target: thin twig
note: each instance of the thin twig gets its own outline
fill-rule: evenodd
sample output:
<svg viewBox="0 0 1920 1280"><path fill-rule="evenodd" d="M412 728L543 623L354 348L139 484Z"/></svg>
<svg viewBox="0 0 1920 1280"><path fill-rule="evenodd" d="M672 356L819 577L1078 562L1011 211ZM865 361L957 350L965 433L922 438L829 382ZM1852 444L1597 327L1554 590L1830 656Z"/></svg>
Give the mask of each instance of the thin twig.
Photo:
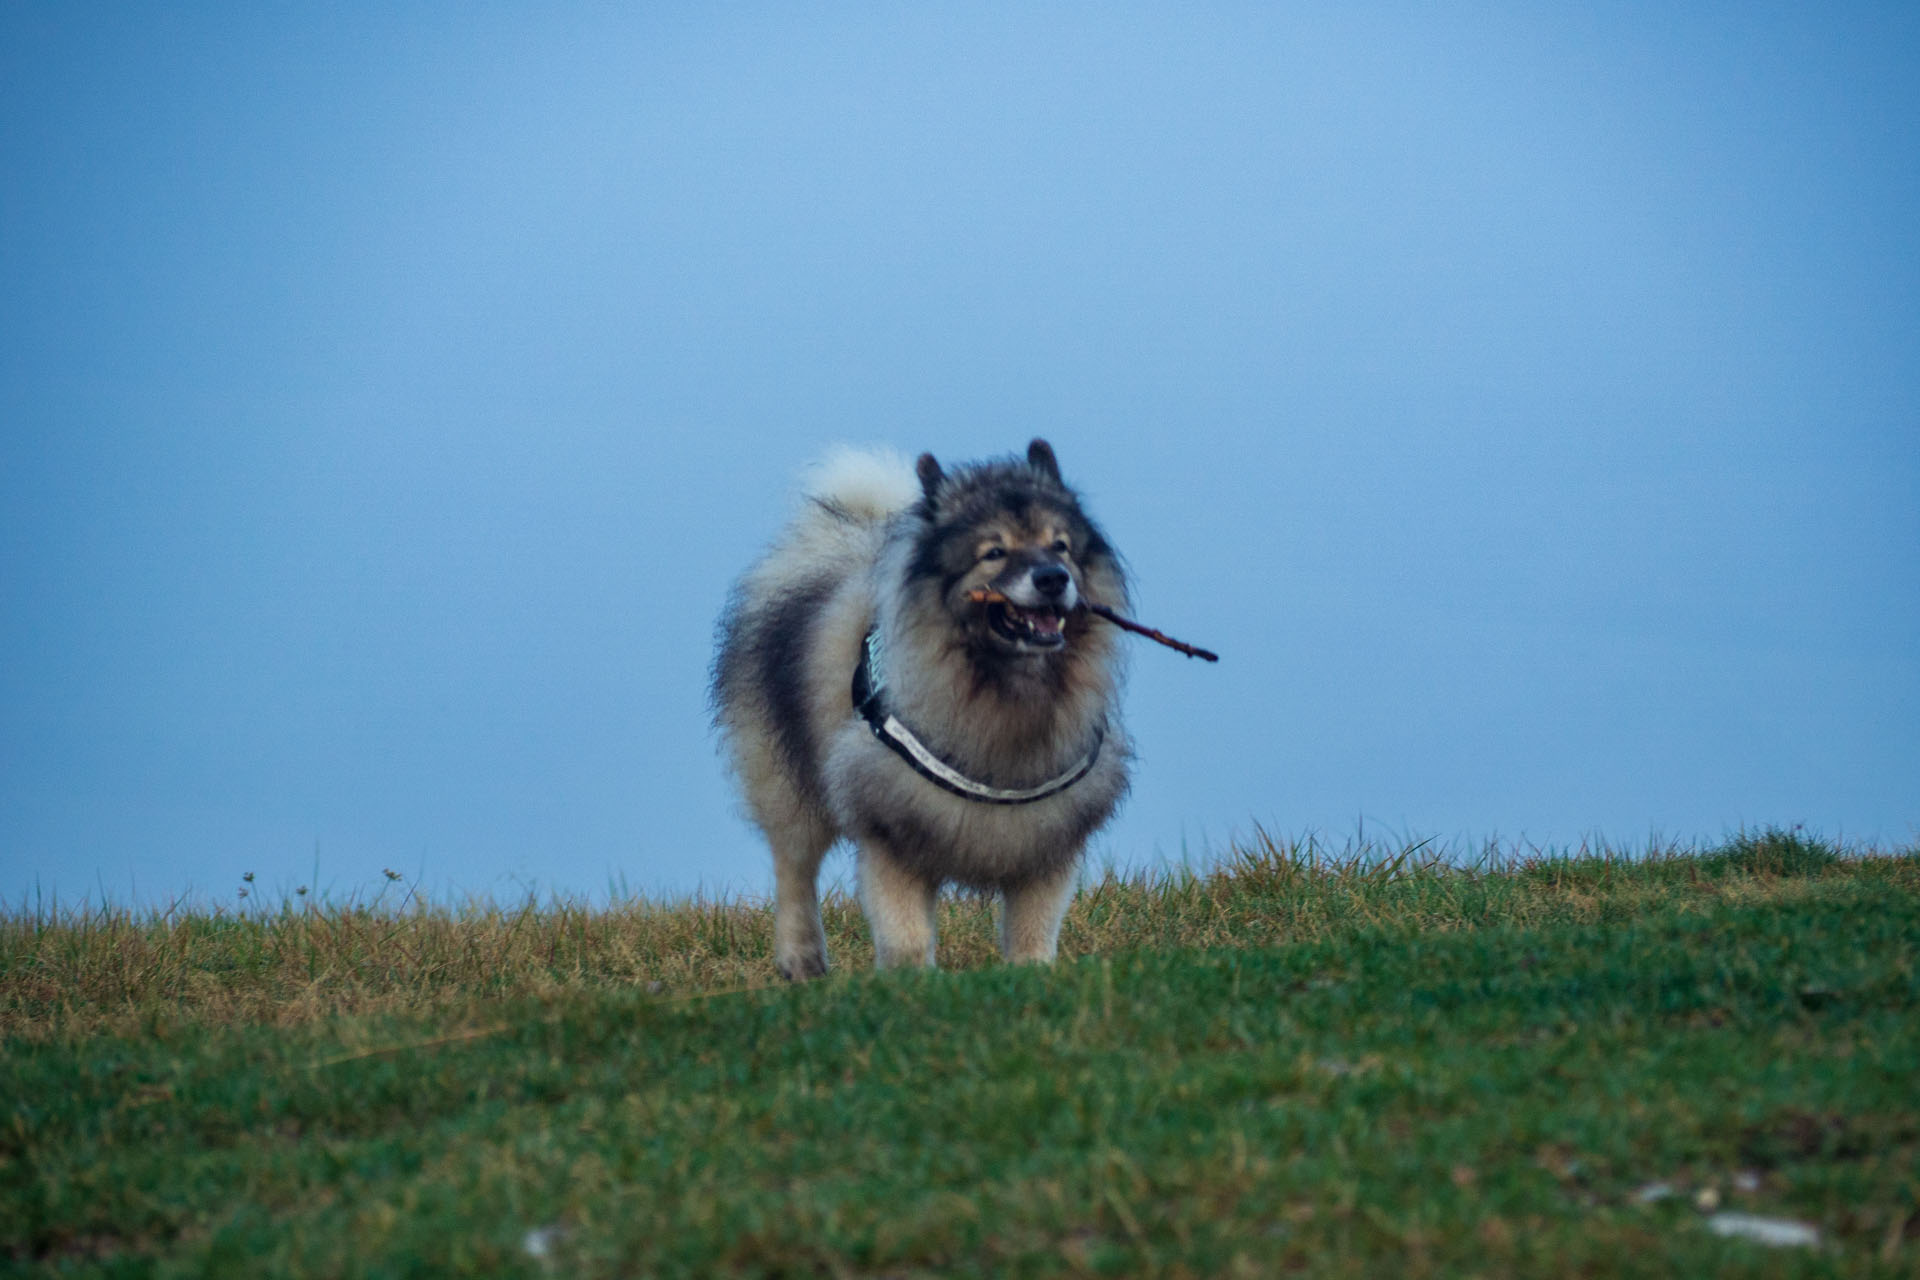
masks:
<svg viewBox="0 0 1920 1280"><path fill-rule="evenodd" d="M1190 657L1197 657L1209 662L1219 662L1219 656L1213 652L1175 639L1158 630L1135 622L1100 604L1088 603L1086 606L1090 612L1124 629L1144 636Z"/></svg>

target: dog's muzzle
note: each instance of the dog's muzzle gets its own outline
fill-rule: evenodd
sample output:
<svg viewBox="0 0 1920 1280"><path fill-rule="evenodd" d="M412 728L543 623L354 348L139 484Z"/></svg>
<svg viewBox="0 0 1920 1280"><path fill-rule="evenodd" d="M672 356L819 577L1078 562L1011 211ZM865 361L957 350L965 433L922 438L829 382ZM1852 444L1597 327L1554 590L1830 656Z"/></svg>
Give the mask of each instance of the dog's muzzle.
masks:
<svg viewBox="0 0 1920 1280"><path fill-rule="evenodd" d="M1065 625L1067 615L1079 604L1078 593L1070 572L1062 564L1040 564L1014 576L1011 582L997 588L986 606L988 628L1017 647L1051 651L1066 644Z"/></svg>

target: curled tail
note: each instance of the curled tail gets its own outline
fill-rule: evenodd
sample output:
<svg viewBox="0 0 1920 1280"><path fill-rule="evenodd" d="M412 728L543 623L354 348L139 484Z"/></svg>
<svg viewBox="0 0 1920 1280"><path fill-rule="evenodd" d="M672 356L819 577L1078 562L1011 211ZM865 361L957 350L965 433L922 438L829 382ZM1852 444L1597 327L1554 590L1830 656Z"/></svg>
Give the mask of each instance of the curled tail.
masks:
<svg viewBox="0 0 1920 1280"><path fill-rule="evenodd" d="M840 446L806 471L802 484L803 496L836 515L863 521L883 521L919 500L922 490L911 463L894 451L883 448L856 448Z"/></svg>

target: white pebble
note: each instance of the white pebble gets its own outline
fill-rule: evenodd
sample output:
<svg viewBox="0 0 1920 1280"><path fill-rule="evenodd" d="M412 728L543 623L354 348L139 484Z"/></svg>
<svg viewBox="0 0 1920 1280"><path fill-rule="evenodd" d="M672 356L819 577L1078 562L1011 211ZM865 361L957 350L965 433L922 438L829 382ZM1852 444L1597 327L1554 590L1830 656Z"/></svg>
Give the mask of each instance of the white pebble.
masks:
<svg viewBox="0 0 1920 1280"><path fill-rule="evenodd" d="M1748 1239L1771 1246L1817 1246L1820 1239L1818 1229L1808 1224L1792 1220L1729 1212L1715 1214L1707 1220L1709 1228L1719 1235Z"/></svg>
<svg viewBox="0 0 1920 1280"><path fill-rule="evenodd" d="M563 1237L565 1231L556 1225L529 1230L523 1240L523 1251L532 1258L544 1259L550 1256Z"/></svg>

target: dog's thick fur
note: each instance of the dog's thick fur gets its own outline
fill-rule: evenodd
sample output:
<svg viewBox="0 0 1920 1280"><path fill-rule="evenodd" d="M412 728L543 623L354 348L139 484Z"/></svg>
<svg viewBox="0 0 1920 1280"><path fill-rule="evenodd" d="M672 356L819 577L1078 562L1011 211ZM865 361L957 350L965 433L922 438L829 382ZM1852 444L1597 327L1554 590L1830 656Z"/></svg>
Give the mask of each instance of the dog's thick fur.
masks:
<svg viewBox="0 0 1920 1280"><path fill-rule="evenodd" d="M720 625L712 688L715 716L749 809L771 846L776 874L775 960L782 975L795 980L820 975L828 966L816 884L823 855L843 835L857 843L859 890L880 966L933 964L935 895L943 884L955 883L1000 893L1002 954L1012 961L1051 961L1086 839L1109 818L1127 789L1128 745L1117 714L1120 656L1114 632L1079 606L1087 599L1124 610L1127 590L1119 557L1062 479L1051 447L1036 439L1025 456L944 469L928 454L912 470L898 457L846 453L817 472L799 515L770 552L739 581ZM1066 771L1105 732L1094 768L1068 789L1027 804L990 804L942 790L879 741L851 705L851 683L868 629L875 629L886 650L886 693L893 711L930 749L969 777L1009 789L1038 785Z"/></svg>

